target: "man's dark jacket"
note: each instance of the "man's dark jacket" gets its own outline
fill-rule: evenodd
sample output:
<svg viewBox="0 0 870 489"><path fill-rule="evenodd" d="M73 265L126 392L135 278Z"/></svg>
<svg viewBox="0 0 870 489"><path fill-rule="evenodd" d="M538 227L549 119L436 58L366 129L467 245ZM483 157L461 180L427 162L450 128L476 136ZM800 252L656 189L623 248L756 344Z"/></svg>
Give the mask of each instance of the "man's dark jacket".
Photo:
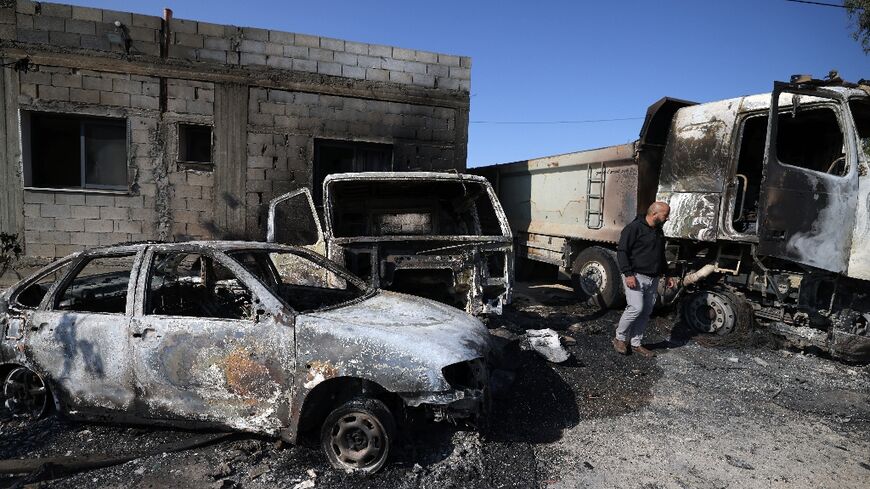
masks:
<svg viewBox="0 0 870 489"><path fill-rule="evenodd" d="M667 266L665 255L665 238L661 227L651 227L647 223L644 215L638 215L635 220L626 226L621 233L617 251L617 258L620 271L623 275L627 276L638 273L650 276L660 276L665 273Z"/></svg>

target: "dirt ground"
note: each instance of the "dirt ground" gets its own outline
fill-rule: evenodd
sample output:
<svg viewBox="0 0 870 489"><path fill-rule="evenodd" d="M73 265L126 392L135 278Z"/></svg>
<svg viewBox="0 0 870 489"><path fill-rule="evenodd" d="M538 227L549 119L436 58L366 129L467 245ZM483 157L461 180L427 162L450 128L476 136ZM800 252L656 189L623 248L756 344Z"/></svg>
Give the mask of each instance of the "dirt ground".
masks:
<svg viewBox="0 0 870 489"><path fill-rule="evenodd" d="M520 488L615 487L640 488L869 487L870 476L870 369L783 349L762 330L724 341L686 334L673 312L657 316L646 337L658 351L656 359L617 355L609 344L619 311L602 312L577 302L564 284L519 284L513 307L488 325L502 348L501 365L512 370L499 374L501 388L494 403L489 429L484 434L437 424L419 426L405 436L385 471L369 477L333 472L316 446L306 444L278 449L271 440L239 436L202 448L141 458L119 465L37 483L31 487L81 488L86 487L119 488L309 488L365 487L380 488ZM201 434L177 430L67 422L52 416L27 427L0 410L0 459L70 455L135 453ZM551 328L577 341L567 348L573 358L560 365L549 364L533 352L521 351L513 339L525 329ZM39 471L27 479L0 476L0 487L22 486L40 479Z"/></svg>

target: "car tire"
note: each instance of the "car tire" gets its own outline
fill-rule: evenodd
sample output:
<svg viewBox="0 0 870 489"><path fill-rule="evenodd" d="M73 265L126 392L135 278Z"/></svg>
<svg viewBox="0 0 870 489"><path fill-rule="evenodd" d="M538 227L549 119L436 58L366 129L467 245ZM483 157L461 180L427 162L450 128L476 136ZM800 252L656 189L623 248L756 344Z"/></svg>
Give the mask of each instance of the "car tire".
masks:
<svg viewBox="0 0 870 489"><path fill-rule="evenodd" d="M579 300L592 299L601 309L609 309L621 307L625 304L625 298L622 281L614 252L598 247L589 247L579 253L572 263L572 286Z"/></svg>
<svg viewBox="0 0 870 489"><path fill-rule="evenodd" d="M395 438L396 429L393 415L384 403L378 399L357 398L344 403L332 411L327 417L321 429L321 446L333 467L349 472L373 473L383 468L389 457Z"/></svg>
<svg viewBox="0 0 870 489"><path fill-rule="evenodd" d="M683 299L681 305L681 315L689 328L702 333L714 334L722 336L749 331L752 325L753 313L748 301L741 296L730 291L718 289L711 290L700 290Z"/></svg>
<svg viewBox="0 0 870 489"><path fill-rule="evenodd" d="M15 416L30 421L34 421L44 416L50 411L52 404L52 395L40 376L26 367L15 367L3 378L2 393L6 408Z"/></svg>

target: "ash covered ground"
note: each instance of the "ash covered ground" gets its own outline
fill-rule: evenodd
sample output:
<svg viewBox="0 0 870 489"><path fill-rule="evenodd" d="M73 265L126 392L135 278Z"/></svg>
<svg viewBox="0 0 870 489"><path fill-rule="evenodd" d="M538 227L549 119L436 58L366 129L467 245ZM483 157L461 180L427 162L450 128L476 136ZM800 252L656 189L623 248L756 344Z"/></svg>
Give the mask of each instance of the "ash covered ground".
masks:
<svg viewBox="0 0 870 489"><path fill-rule="evenodd" d="M388 468L372 476L348 475L331 470L315 443L279 448L271 440L237 436L206 447L181 452L148 456L122 464L47 481L0 476L0 487L20 486L70 488L90 487L280 488L306 487L437 488L624 487L665 488L781 487L868 487L870 476L870 369L785 350L762 330L725 340L686 335L673 312L657 316L647 336L659 348L656 359L616 355L610 341L620 311L602 312L591 306L577 304L567 287L560 284L519 284L514 305L488 325L502 348L501 365L512 370L513 383L496 397L489 426L483 434L436 424L418 426L404 436ZM72 423L51 416L27 427L0 410L0 459L96 454L131 454L202 434L185 431L113 425ZM561 365L550 364L533 352L521 351L513 339L527 329L551 328L576 340L567 349L573 357ZM512 374L501 374L500 381L506 386Z"/></svg>

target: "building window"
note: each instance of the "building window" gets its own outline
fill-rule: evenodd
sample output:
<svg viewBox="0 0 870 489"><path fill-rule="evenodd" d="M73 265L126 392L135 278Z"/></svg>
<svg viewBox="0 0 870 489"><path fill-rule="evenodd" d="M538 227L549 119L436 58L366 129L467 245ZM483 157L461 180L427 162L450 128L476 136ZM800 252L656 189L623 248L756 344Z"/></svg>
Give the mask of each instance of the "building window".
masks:
<svg viewBox="0 0 870 489"><path fill-rule="evenodd" d="M320 207L322 200L322 185L326 176L333 173L356 172L393 171L393 145L362 142L319 139L315 139L314 158L315 178L313 191L315 203Z"/></svg>
<svg viewBox="0 0 870 489"><path fill-rule="evenodd" d="M212 130L211 126L190 124L178 124L178 162L212 165Z"/></svg>
<svg viewBox="0 0 870 489"><path fill-rule="evenodd" d="M126 190L128 185L127 170L127 129L126 120L122 119L36 112L23 112L22 117L22 131L25 167L25 182L27 186L46 188L66 188Z"/></svg>

